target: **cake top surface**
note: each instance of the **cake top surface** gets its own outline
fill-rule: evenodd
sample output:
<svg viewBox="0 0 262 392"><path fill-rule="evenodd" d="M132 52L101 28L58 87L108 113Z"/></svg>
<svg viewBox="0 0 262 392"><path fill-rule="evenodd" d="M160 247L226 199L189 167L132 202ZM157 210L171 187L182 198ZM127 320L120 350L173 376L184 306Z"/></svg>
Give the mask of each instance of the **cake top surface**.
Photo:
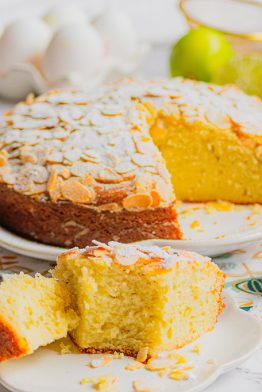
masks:
<svg viewBox="0 0 262 392"><path fill-rule="evenodd" d="M177 78L149 82L125 80L120 83L103 86L92 93L75 90L53 90L35 99L31 97L25 102L19 104L2 118L0 129L0 181L12 186L16 191L42 200L67 201L93 206L105 205L106 209L128 208L145 208L169 204L174 200L170 177L160 153L150 137L149 128L158 112L172 114L175 118L189 123L200 122L225 129L229 129L243 136L251 136L257 140L262 140L262 102L254 97L249 97L234 87L223 87Z"/></svg>
<svg viewBox="0 0 262 392"><path fill-rule="evenodd" d="M93 240L94 246L87 246L85 249L73 248L63 253L58 259L67 260L68 258L85 257L95 260L102 258L105 263L109 265L113 262L126 267L130 267L134 265L150 265L151 262L157 262L152 264L158 268L171 269L174 267L176 262L187 262L192 261L203 262L211 259L194 252L187 252L189 251L175 249L169 246L162 247L154 246L147 246L136 244L125 244L111 240L108 244Z"/></svg>

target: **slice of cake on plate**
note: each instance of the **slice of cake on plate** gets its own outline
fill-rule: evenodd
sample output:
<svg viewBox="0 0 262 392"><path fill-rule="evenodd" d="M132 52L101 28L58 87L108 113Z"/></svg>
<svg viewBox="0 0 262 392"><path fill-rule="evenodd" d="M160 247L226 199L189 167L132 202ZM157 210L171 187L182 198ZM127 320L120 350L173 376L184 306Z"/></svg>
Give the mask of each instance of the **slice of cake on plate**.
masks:
<svg viewBox="0 0 262 392"><path fill-rule="evenodd" d="M222 309L221 293L224 283L224 274L210 259L194 253L173 249L168 247L160 248L155 246L145 247L133 244L129 245L111 241L108 245L97 243L97 246L81 249L75 248L60 256L53 274L57 279L65 283L71 296L74 309L80 319L78 326L69 333L72 339L82 351L94 353L119 351L132 356L141 356L144 352L144 360L149 357L161 351L179 348L201 336L206 332L214 328L218 316Z"/></svg>
<svg viewBox="0 0 262 392"><path fill-rule="evenodd" d="M197 254L170 248L148 247L111 242L107 245L102 243L83 249L74 248L61 255L53 272L54 278L45 278L38 274L35 278L22 274L9 277L0 286L0 361L14 358L31 353L37 348L65 336L68 332L81 351L93 353L100 352L119 352L136 357L143 362L161 351L179 348L201 336L206 332L212 330L223 307L221 293L224 282L224 274L210 259Z"/></svg>
<svg viewBox="0 0 262 392"><path fill-rule="evenodd" d="M40 346L47 345L55 340L66 336L68 332L76 323L78 319L75 313L70 307L70 298L65 287L54 279L44 277L39 274L34 277L21 273L18 275L14 274L6 277L0 286L0 362L10 359L26 355L31 353Z"/></svg>
<svg viewBox="0 0 262 392"><path fill-rule="evenodd" d="M153 81L133 81L129 79L103 87L92 94L74 90L54 90L34 99L30 97L26 102L19 104L2 118L0 128L0 223L22 235L38 241L65 247L90 245L93 238L106 242L112 239L122 242L128 242L156 238L181 239L182 235L178 224L172 184L179 199L190 201L209 201L221 199L238 203L262 203L262 103L258 98L249 96L234 87L213 85L179 78Z"/></svg>

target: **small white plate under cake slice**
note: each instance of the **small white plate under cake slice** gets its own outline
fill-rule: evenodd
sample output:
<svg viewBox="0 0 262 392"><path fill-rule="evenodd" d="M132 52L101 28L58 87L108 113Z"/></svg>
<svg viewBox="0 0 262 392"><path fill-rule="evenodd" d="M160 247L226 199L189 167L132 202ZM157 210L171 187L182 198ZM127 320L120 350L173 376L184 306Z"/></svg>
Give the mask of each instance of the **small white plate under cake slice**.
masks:
<svg viewBox="0 0 262 392"><path fill-rule="evenodd" d="M262 205L252 205L240 206L225 202L216 202L214 203L178 203L177 209L179 214L179 220L185 239L183 240L162 240L160 239L141 241L143 244L164 246L169 245L173 247L197 252L204 255L210 256L214 256L246 247L251 244L262 240ZM35 258L54 261L59 254L66 249L53 246L46 245L25 239L11 232L0 226L0 246L17 253Z"/></svg>
<svg viewBox="0 0 262 392"><path fill-rule="evenodd" d="M208 333L198 340L182 349L176 351L186 359L187 363L180 366L192 366L187 380L178 381L169 379L168 374L160 377L156 371L150 371L143 368L135 371L129 371L125 369L126 365L135 361L131 358L127 357L119 359L114 359L105 366L97 368L91 368L87 365L95 358L102 356L96 355L73 353L61 355L59 344L47 346L28 356L17 360L8 361L0 365L0 383L10 391L19 392L79 392L94 390L88 382L84 385L79 382L83 379L93 379L94 383L106 374L116 378L116 383L119 392L134 392L132 385L135 381L142 381L146 387L151 388L152 392L196 392L202 390L215 381L218 376L232 369L245 360L262 344L262 328L260 322L245 312L237 309L231 298L226 297L226 308L219 317L218 323L213 331ZM194 351L195 346L199 347L199 352ZM160 357L164 358L164 352Z"/></svg>

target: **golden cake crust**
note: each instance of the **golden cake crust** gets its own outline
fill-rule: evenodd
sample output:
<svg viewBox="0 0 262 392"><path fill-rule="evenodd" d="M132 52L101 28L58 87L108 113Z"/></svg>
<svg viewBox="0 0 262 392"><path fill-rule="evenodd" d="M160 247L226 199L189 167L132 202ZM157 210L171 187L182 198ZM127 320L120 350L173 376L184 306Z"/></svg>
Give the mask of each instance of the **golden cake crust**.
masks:
<svg viewBox="0 0 262 392"><path fill-rule="evenodd" d="M17 358L30 353L30 351L25 339L19 337L17 333L0 314L0 344L1 348L0 353L0 362L13 358Z"/></svg>
<svg viewBox="0 0 262 392"><path fill-rule="evenodd" d="M4 184L0 184L0 214L1 224L26 237L45 243L68 248L74 246L84 247L88 244L91 244L94 237L106 242L112 239L118 240L122 242L129 242L153 238L183 238L177 222L177 214L174 205L167 206L162 208L133 211L122 209L114 211L89 208L82 205L78 205L68 202L53 203L50 201L42 202L14 191Z"/></svg>

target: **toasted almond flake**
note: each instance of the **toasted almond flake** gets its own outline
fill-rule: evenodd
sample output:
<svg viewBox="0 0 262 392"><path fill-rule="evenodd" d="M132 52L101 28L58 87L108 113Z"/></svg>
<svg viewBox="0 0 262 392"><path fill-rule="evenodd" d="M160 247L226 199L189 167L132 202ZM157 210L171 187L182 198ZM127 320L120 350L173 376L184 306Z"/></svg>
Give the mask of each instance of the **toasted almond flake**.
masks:
<svg viewBox="0 0 262 392"><path fill-rule="evenodd" d="M182 380L186 380L188 379L188 375L182 370L174 370L169 373L169 378L173 380L179 381Z"/></svg>
<svg viewBox="0 0 262 392"><path fill-rule="evenodd" d="M112 360L112 358L108 356L102 356L104 357L93 359L88 365L89 367L94 368L98 368L103 367L109 364ZM104 254L105 253L102 253L98 254L93 254L96 256L100 256ZM101 251L105 251L105 249L101 249ZM99 251L98 249L95 251Z"/></svg>
<svg viewBox="0 0 262 392"><path fill-rule="evenodd" d="M54 163L62 163L64 158L63 154L61 152L55 151L51 153L50 153L47 158L47 162Z"/></svg>
<svg viewBox="0 0 262 392"><path fill-rule="evenodd" d="M103 204L97 207L98 210L101 211L115 211L120 209L120 206L116 203L105 203L107 204Z"/></svg>
<svg viewBox="0 0 262 392"><path fill-rule="evenodd" d="M135 170L136 168L136 166L130 162L123 162L119 164L115 167L115 171L120 174L130 173L131 172Z"/></svg>
<svg viewBox="0 0 262 392"><path fill-rule="evenodd" d="M62 169L59 174L64 178L62 179L68 179L71 175L71 173L66 167Z"/></svg>
<svg viewBox="0 0 262 392"><path fill-rule="evenodd" d="M108 392L115 391L116 377L112 375L107 375L100 377L98 380L93 383L94 390L95 389L99 391Z"/></svg>
<svg viewBox="0 0 262 392"><path fill-rule="evenodd" d="M82 183L85 185L93 185L94 183L94 179L88 174L86 174L82 180Z"/></svg>
<svg viewBox="0 0 262 392"><path fill-rule="evenodd" d="M171 360L167 359L152 359L154 360L149 360L147 364L145 366L146 369L152 371L161 371L161 370L165 371L171 368L174 364Z"/></svg>
<svg viewBox="0 0 262 392"><path fill-rule="evenodd" d="M47 184L47 189L50 197L53 202L55 203L60 199L61 195L61 190L62 180L58 175L56 171L52 171Z"/></svg>
<svg viewBox="0 0 262 392"><path fill-rule="evenodd" d="M134 371L139 369L144 368L145 365L143 363L136 361L132 361L134 362L128 363L125 367L125 369L129 371Z"/></svg>
<svg viewBox="0 0 262 392"><path fill-rule="evenodd" d="M133 384L133 391L136 392L156 392L160 390L158 387L160 386L150 383L146 382L142 380L134 380L132 386Z"/></svg>
<svg viewBox="0 0 262 392"><path fill-rule="evenodd" d="M145 193L137 193L139 194L135 194L127 196L123 201L123 207L127 209L145 209L149 207L152 203L152 199L151 196Z"/></svg>
<svg viewBox="0 0 262 392"><path fill-rule="evenodd" d="M89 203L91 200L91 192L82 184L78 181L69 179L69 180L64 181L61 187L61 192L63 197L67 200L69 200L76 203Z"/></svg>
<svg viewBox="0 0 262 392"><path fill-rule="evenodd" d="M118 183L122 182L122 177L117 174L113 169L108 168L104 168L104 169L98 171L96 178L97 181L102 183L111 184Z"/></svg>
<svg viewBox="0 0 262 392"><path fill-rule="evenodd" d="M2 167L6 165L8 159L8 155L7 151L1 151L0 154L0 167Z"/></svg>
<svg viewBox="0 0 262 392"><path fill-rule="evenodd" d="M137 361L141 362L145 362L147 360L149 349L149 347L145 347L141 348L138 352L137 357L136 356Z"/></svg>
<svg viewBox="0 0 262 392"><path fill-rule="evenodd" d="M196 354L200 353L200 346L199 345L195 345L192 349L191 351L194 353L198 353Z"/></svg>
<svg viewBox="0 0 262 392"><path fill-rule="evenodd" d="M47 191L47 185L45 184L38 184L32 183L31 188L29 191L25 192L28 195L34 195L41 194Z"/></svg>
<svg viewBox="0 0 262 392"><path fill-rule="evenodd" d="M175 353L175 356L177 364L182 364L187 363L187 360L184 355L178 354L180 353Z"/></svg>
<svg viewBox="0 0 262 392"><path fill-rule="evenodd" d="M153 167L157 164L152 160L147 156L147 155L139 153L137 153L132 156L132 162L136 164L137 166L144 167L151 166Z"/></svg>
<svg viewBox="0 0 262 392"><path fill-rule="evenodd" d="M32 105L30 104L34 103L34 95L35 94L31 93L27 95L25 102L27 105Z"/></svg>
<svg viewBox="0 0 262 392"><path fill-rule="evenodd" d="M95 257L98 257L103 256L109 254L109 251L107 249L103 248L98 248L94 249L93 253ZM103 358L98 358L101 359Z"/></svg>
<svg viewBox="0 0 262 392"><path fill-rule="evenodd" d="M160 192L158 192L154 190L152 192L151 190L152 204L151 206L154 207L160 206L159 205L161 202L161 197L159 193Z"/></svg>
<svg viewBox="0 0 262 392"><path fill-rule="evenodd" d="M200 226L200 222L197 220L195 220L191 222L190 227L192 228L196 228Z"/></svg>

